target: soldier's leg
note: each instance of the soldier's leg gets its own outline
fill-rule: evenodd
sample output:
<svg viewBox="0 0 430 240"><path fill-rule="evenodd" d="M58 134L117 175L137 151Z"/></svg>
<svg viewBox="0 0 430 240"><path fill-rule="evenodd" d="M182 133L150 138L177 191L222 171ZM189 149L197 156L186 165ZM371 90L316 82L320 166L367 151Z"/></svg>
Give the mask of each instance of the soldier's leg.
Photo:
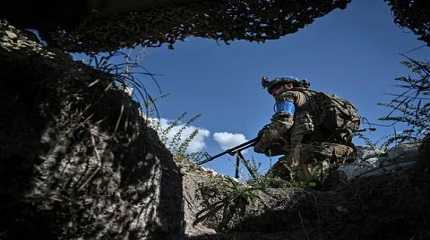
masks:
<svg viewBox="0 0 430 240"><path fill-rule="evenodd" d="M301 128L302 127L295 125L291 130L291 134L290 139L291 145L287 152L288 152L287 160L290 167L291 172L292 180L297 181L301 181L308 178L309 172L307 169L307 164L303 161L304 155L302 141L303 141L304 133Z"/></svg>
<svg viewBox="0 0 430 240"><path fill-rule="evenodd" d="M312 118L308 112L299 112L295 118L296 120L294 125L291 129L290 140L291 147L289 153L289 160L292 171L295 176L295 180L306 181L311 177L311 173L309 170L309 162L306 160L307 158L308 151L303 143L304 139L306 135L312 133L314 129Z"/></svg>
<svg viewBox="0 0 430 240"><path fill-rule="evenodd" d="M306 146L305 144L296 144L295 146L291 146L286 152L288 152L288 155L281 158L270 170L268 174L269 175L281 177L282 179L290 181L299 181L304 182L312 180L312 177L310 165L308 161Z"/></svg>
<svg viewBox="0 0 430 240"><path fill-rule="evenodd" d="M291 148L288 160L289 164L290 167L293 172L294 176L301 178L309 175L309 173L307 169L307 163L303 161L304 157L303 145L299 143L297 144L296 144Z"/></svg>
<svg viewBox="0 0 430 240"><path fill-rule="evenodd" d="M353 149L348 146L340 144L323 142L323 143L306 144L305 148L307 153L306 156L309 157L306 162L310 163L310 172L314 179L316 179L323 184L330 176L334 176L335 171L339 166L347 161L349 157L353 156Z"/></svg>

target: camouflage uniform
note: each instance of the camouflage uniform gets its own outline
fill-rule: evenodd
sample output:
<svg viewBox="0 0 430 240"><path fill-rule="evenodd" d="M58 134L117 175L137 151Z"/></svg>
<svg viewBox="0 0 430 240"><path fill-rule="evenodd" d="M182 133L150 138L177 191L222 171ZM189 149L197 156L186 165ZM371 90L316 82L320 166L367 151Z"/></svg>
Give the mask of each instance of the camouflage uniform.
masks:
<svg viewBox="0 0 430 240"><path fill-rule="evenodd" d="M259 132L260 138L254 149L257 152L264 153L271 156L285 154L286 156L281 157L277 163L269 170L268 175L272 176L276 176L286 180L309 181L316 180L323 182L328 172L349 158L354 152L353 147L331 141L328 136L318 131L319 124L315 115L321 111L314 97L316 92L303 88L293 88L282 93L276 97L276 101L288 99L293 102L296 108L294 116L289 116L281 113L274 113L270 123Z"/></svg>

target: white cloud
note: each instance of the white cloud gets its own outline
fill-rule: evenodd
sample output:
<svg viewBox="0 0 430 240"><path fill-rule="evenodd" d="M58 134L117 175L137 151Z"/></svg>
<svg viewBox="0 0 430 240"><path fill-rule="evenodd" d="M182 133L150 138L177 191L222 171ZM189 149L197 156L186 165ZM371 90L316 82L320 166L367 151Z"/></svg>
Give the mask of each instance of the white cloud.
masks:
<svg viewBox="0 0 430 240"><path fill-rule="evenodd" d="M226 150L241 144L247 141L248 141L244 135L240 133L217 132L216 132L213 135L214 140L218 143L221 148L221 149Z"/></svg>
<svg viewBox="0 0 430 240"><path fill-rule="evenodd" d="M176 126L170 129L166 135L166 139L167 138L165 142L167 147L169 148L172 141L177 133L181 131L181 144L185 140L196 130L198 130L197 134L192 140L188 146L186 150L187 153L190 153L202 151L206 146L206 142L205 144L206 138L210 137L210 131L206 129L190 125L185 127L185 126L182 122ZM162 135L161 132L166 129L171 125L172 121L162 118L159 121L159 129L156 129L159 134L161 139ZM158 119L154 119L150 119L150 125L155 128L158 124ZM184 128L186 129L181 129Z"/></svg>

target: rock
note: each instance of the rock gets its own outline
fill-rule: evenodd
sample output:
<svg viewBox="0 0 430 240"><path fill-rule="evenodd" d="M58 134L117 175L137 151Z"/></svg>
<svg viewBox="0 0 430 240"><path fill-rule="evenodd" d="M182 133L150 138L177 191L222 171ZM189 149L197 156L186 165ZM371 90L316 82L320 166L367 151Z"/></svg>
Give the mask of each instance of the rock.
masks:
<svg viewBox="0 0 430 240"><path fill-rule="evenodd" d="M417 170L421 172L430 173L430 134L429 133L423 140L419 148L419 155L417 165Z"/></svg>
<svg viewBox="0 0 430 240"><path fill-rule="evenodd" d="M340 166L338 170L344 174L349 179L357 177L379 175L411 168L415 165L418 155L418 150L419 144L415 143L403 143L390 149L385 152L378 149L362 147L358 147L357 158L354 162Z"/></svg>
<svg viewBox="0 0 430 240"><path fill-rule="evenodd" d="M0 19L0 45L3 52L7 52L9 53L3 57L9 57L13 56L15 58L24 58L28 57L32 55L42 55L48 58L52 58L56 55L56 51L52 49L47 49L43 47L40 43L29 37L26 31L21 31L12 26L6 21Z"/></svg>
<svg viewBox="0 0 430 240"><path fill-rule="evenodd" d="M402 143L392 148L387 151L387 158L392 159L411 159L417 157L418 151L418 149L420 145L420 143Z"/></svg>
<svg viewBox="0 0 430 240"><path fill-rule="evenodd" d="M17 37L17 41L8 41L8 45L0 44L0 79L0 129L0 213L0 238L5 240L34 238L44 239L181 239L184 235L184 220L182 190L182 178L170 152L162 144L154 130L148 128L139 114L138 104L121 90L114 87L105 89L113 80L113 76L93 69L81 63L72 61L69 55L41 45L28 38L18 30L4 22L0 22L0 36ZM127 121L118 121L118 114L123 106L128 117ZM97 84L87 87L96 79L100 79Z"/></svg>
<svg viewBox="0 0 430 240"><path fill-rule="evenodd" d="M200 185L205 179L198 175L189 173L184 176L183 181L184 210L185 224L185 232L186 236L191 237L201 235L210 234L214 234L216 233L215 229L208 227L201 223L196 223L196 217L203 207L202 201L203 199L199 190Z"/></svg>
<svg viewBox="0 0 430 240"><path fill-rule="evenodd" d="M9 39L13 40L18 38L17 34L13 33L15 32L9 31L5 31L4 33L6 34Z"/></svg>
<svg viewBox="0 0 430 240"><path fill-rule="evenodd" d="M372 147L364 146L357 146L357 159L365 160L383 155L386 153L383 150Z"/></svg>

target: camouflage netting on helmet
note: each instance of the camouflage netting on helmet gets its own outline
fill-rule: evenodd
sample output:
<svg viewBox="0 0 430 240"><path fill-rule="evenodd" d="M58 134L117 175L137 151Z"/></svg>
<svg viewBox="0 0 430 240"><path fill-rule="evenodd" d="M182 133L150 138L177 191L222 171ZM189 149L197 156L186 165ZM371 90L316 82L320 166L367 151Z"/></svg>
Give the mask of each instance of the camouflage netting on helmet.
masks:
<svg viewBox="0 0 430 240"><path fill-rule="evenodd" d="M345 8L349 0L324 0L304 1L282 0L221 0L219 1L205 1L191 2L186 4L166 5L151 8L141 11L128 11L120 14L105 16L101 14L93 14L85 19L80 25L72 30L60 30L49 35L50 42L68 51L75 52L93 52L114 50L120 47L131 47L139 44L146 47L155 47L167 43L171 47L176 41L184 39L189 36L194 36L224 41L227 43L233 40L244 40L260 42L270 39L277 39L287 34L292 33L312 22L315 18L320 17L337 8Z"/></svg>
<svg viewBox="0 0 430 240"><path fill-rule="evenodd" d="M416 34L420 36L419 39L426 42L430 47L430 11L429 4L427 0L385 0L390 5L395 17L395 22L400 25L408 28L412 30Z"/></svg>

